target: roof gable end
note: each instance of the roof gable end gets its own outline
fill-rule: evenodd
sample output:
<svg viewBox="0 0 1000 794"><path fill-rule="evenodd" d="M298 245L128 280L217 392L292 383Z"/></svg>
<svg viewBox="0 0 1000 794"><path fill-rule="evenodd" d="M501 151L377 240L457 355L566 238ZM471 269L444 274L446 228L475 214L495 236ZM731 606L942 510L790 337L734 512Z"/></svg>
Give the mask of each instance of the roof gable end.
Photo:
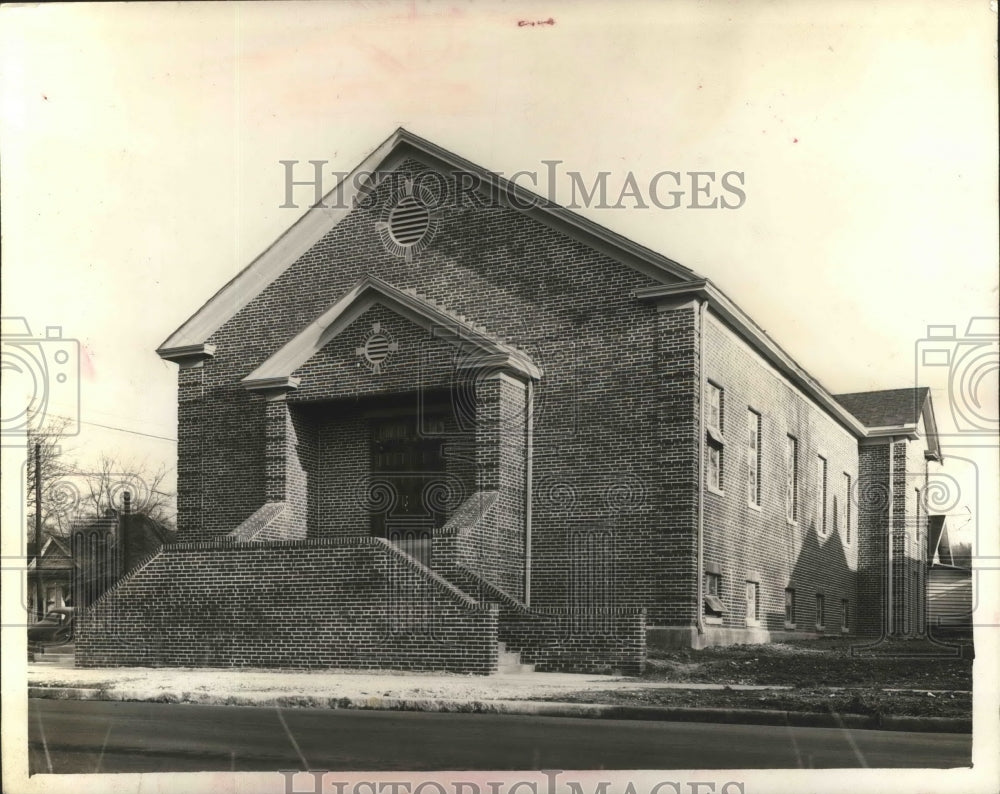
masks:
<svg viewBox="0 0 1000 794"><path fill-rule="evenodd" d="M351 213L356 202L378 187L382 179L407 158L414 158L429 166L471 174L479 180L479 192L501 192L512 198L512 207L571 236L662 283L690 280L698 275L666 257L611 231L492 172L399 127L325 196L320 204L311 208L245 268L225 285L156 349L162 358L184 364L211 355L215 351L205 349L208 338L249 303Z"/></svg>

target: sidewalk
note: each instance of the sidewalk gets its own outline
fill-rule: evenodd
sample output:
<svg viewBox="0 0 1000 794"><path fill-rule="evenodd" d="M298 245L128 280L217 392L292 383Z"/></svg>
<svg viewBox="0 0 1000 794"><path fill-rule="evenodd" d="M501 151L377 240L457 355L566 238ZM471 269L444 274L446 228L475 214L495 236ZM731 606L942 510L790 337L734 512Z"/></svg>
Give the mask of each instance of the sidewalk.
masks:
<svg viewBox="0 0 1000 794"><path fill-rule="evenodd" d="M622 677L563 673L500 674L488 677L440 673L367 672L354 670L324 671L289 671L170 668L117 668L81 669L50 663L28 665L29 697L114 700L229 705L369 709L526 714L544 716L775 724L947 732L971 732L971 720L941 717L896 717L761 709L654 706L588 701L587 693L620 693L624 696L637 691L660 690L758 692L790 692L793 687L664 682ZM831 693L844 689L830 687Z"/></svg>

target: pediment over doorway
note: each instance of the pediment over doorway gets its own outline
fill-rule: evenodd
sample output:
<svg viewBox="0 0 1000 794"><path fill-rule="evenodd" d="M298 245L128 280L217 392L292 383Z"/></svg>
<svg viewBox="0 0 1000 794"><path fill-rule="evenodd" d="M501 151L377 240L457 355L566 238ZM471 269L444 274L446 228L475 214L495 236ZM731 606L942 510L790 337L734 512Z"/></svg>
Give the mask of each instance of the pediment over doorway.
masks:
<svg viewBox="0 0 1000 794"><path fill-rule="evenodd" d="M529 355L462 316L451 312L413 290L400 289L374 276L366 275L334 304L241 381L245 389L271 397L280 396L299 387L300 381L295 372L370 310L378 306L425 330L431 339L447 342L466 354L457 358L458 367L504 369L521 378L539 380L543 371ZM394 340L375 323L368 337L356 350L358 357L366 359L376 371L380 365L380 359L393 353Z"/></svg>

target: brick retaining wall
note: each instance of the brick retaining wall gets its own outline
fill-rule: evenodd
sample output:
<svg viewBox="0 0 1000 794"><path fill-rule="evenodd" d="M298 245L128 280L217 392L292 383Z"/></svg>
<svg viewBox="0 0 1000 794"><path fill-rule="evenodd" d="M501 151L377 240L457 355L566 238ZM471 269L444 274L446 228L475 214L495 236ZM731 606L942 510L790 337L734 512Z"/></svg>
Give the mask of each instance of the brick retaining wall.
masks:
<svg viewBox="0 0 1000 794"><path fill-rule="evenodd" d="M196 542L168 546L79 617L75 662L81 667L122 666L171 666L314 668L378 668L490 674L497 668L497 607L481 606L381 538L300 540L274 543Z"/></svg>

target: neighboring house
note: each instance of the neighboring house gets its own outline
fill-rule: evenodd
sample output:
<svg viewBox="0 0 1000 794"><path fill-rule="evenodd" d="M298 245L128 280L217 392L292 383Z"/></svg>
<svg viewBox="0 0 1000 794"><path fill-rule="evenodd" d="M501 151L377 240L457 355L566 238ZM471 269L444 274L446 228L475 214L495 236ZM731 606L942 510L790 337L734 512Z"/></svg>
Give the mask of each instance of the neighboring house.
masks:
<svg viewBox="0 0 1000 794"><path fill-rule="evenodd" d="M48 611L54 608L72 605L72 591L74 564L70 547L65 539L50 534L43 543L40 551L27 563L27 604L30 620L34 622L42 619Z"/></svg>
<svg viewBox="0 0 1000 794"><path fill-rule="evenodd" d="M930 631L934 633L939 630L972 632L973 597L971 568L956 564L949 532L947 515L934 515L930 517L928 541L928 560L930 564L927 596L928 600Z"/></svg>
<svg viewBox="0 0 1000 794"><path fill-rule="evenodd" d="M831 395L715 285L688 269L567 210L545 202L428 141L399 129L345 180L339 206L314 207L165 341L157 353L179 365L178 538L84 615L78 665L389 667L486 673L496 670L502 647L542 669L638 670L648 644L694 646L837 633L920 633L926 542L918 492L927 480L927 461L940 459L931 400L926 388ZM444 202L431 201L434 187L449 194Z"/></svg>
<svg viewBox="0 0 1000 794"><path fill-rule="evenodd" d="M104 517L73 520L68 537L48 536L39 555L29 561L27 572L29 596L29 611L33 620L40 620L47 611L55 607L70 606L82 607L90 604L126 573L175 538L172 530L143 515L120 516L112 513Z"/></svg>

